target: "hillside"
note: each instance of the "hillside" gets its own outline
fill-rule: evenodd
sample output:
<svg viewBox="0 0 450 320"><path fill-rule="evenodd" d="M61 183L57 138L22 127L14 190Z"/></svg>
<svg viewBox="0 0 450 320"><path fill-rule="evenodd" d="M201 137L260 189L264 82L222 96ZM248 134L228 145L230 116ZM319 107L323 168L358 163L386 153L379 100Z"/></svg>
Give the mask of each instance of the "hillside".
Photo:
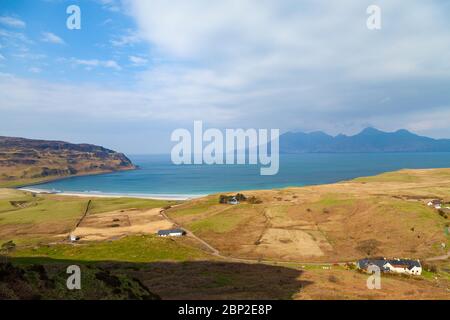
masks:
<svg viewBox="0 0 450 320"><path fill-rule="evenodd" d="M159 296L152 293L137 279L123 275L114 274L109 270L105 268L100 268L95 266L83 267L82 280L82 290L68 290L65 285L67 277L66 266L54 264L49 265L35 264L20 264L0 263L0 300L50 300L54 299L75 300L98 300L102 299L115 300L122 300L126 299L137 300L160 300Z"/></svg>
<svg viewBox="0 0 450 320"><path fill-rule="evenodd" d="M372 128L367 128L358 134L352 136L340 135L334 137L322 132L303 133L301 132L295 133L289 132L280 136L280 152L285 153L323 153L328 152L333 153L356 152L450 152L450 139L434 139L417 135L406 130L399 130L395 132L385 132Z"/></svg>
<svg viewBox="0 0 450 320"><path fill-rule="evenodd" d="M406 170L334 184L275 190L243 192L246 197L255 196L261 203L243 202L237 205L220 204L218 195L213 195L206 198L194 200L168 210L168 215L181 225L190 230L217 249L225 256L240 258L262 259L275 261L332 262L354 261L365 256L409 257L424 258L444 254L446 249L442 248L441 244L450 245L448 211L441 214L436 210L425 205L431 199L443 199L450 202L450 169L437 169L433 170Z"/></svg>
<svg viewBox="0 0 450 320"><path fill-rule="evenodd" d="M0 137L0 186L12 186L51 180L59 178L80 175L104 173L122 170L136 169L132 162L123 154L99 146L87 144L75 144L59 141L50 141L8 137Z"/></svg>
<svg viewBox="0 0 450 320"><path fill-rule="evenodd" d="M450 169L404 170L335 184L275 190L245 191L247 197L257 197L237 205L219 204L219 194L182 203L158 200L117 198L91 198L32 193L0 188L0 283L0 298L41 299L103 298L114 299L144 299L160 297L164 299L448 299L450 262L444 258L450 244L448 210L441 212L426 205L428 200L438 198L450 203ZM367 256L408 257L422 259L424 271L421 277L383 275L382 290L366 290L367 275L354 270L351 264L338 264L334 262L350 262ZM190 232L186 237L166 238L155 236L153 226L161 226L164 214L146 214L152 212L160 213L163 207L169 217ZM87 282L84 291L71 293L65 289L64 269L73 264L81 266ZM69 243L67 237L84 213L90 199L92 204L80 228L89 228L97 235L111 233L109 238L81 236L81 240L75 244ZM1 263L6 259L13 264L2 268ZM15 248L3 249L11 241L16 244ZM215 254L200 239L219 251ZM145 229L132 229L141 223Z"/></svg>

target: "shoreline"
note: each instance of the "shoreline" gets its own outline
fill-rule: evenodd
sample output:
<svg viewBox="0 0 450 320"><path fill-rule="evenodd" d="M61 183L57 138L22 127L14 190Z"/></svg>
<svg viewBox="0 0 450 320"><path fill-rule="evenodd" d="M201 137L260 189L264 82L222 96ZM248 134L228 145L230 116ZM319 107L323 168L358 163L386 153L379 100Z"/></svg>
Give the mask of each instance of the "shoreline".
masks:
<svg viewBox="0 0 450 320"><path fill-rule="evenodd" d="M185 194L178 195L170 194L131 194L113 193L91 192L63 192L40 189L34 188L25 187L21 188L17 188L17 190L34 193L35 194L51 194L64 196L81 197L109 198L134 198L138 199L159 200L185 201L193 199L207 196L208 194L195 195Z"/></svg>

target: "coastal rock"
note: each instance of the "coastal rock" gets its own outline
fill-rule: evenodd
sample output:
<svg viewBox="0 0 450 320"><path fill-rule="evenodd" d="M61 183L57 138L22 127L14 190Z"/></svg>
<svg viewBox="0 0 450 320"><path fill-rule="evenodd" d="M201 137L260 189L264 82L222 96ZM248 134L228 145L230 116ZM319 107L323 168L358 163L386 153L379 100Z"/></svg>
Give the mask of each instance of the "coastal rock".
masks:
<svg viewBox="0 0 450 320"><path fill-rule="evenodd" d="M39 140L11 137L0 137L0 183L15 181L19 184L23 181L36 182L70 176L104 173L123 170L131 170L136 168L132 162L123 154L103 147L89 144L76 144L60 141L53 141Z"/></svg>

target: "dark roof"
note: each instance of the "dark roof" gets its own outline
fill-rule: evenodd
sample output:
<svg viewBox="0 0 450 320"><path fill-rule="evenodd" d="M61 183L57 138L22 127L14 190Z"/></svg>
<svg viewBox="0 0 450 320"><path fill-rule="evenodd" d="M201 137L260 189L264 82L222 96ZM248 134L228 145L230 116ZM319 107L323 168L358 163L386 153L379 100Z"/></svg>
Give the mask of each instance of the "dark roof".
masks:
<svg viewBox="0 0 450 320"><path fill-rule="evenodd" d="M182 229L169 229L165 230L160 230L158 231L158 235L168 235L172 233L180 233L185 234L185 231Z"/></svg>
<svg viewBox="0 0 450 320"><path fill-rule="evenodd" d="M392 265L393 266L398 266L405 267L409 269L411 269L416 266L421 267L420 261L418 260L402 259L369 259L365 258L367 259L362 259L358 261L358 264L359 268L363 269L367 269L369 265L375 265L379 267L382 271L388 271L388 269L384 266L388 263Z"/></svg>

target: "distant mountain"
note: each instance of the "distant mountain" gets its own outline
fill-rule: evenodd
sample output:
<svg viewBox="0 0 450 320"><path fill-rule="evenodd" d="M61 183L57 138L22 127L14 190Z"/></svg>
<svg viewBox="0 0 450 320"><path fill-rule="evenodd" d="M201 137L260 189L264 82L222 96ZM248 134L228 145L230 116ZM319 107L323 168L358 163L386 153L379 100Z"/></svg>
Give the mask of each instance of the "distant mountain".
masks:
<svg viewBox="0 0 450 320"><path fill-rule="evenodd" d="M304 133L300 132L295 133L289 132L280 136L280 153L323 153L327 152L334 153L363 152L450 152L450 139L436 139L420 136L403 129L395 132L384 132L370 127L365 129L358 134L351 136L341 134L335 137L321 132Z"/></svg>
<svg viewBox="0 0 450 320"><path fill-rule="evenodd" d="M7 186L13 186L22 183L31 183L45 181L63 177L110 172L122 170L130 170L135 168L132 162L123 154L99 146L88 144L75 144L59 141L36 140L30 139L10 137L0 137L0 185Z"/></svg>

